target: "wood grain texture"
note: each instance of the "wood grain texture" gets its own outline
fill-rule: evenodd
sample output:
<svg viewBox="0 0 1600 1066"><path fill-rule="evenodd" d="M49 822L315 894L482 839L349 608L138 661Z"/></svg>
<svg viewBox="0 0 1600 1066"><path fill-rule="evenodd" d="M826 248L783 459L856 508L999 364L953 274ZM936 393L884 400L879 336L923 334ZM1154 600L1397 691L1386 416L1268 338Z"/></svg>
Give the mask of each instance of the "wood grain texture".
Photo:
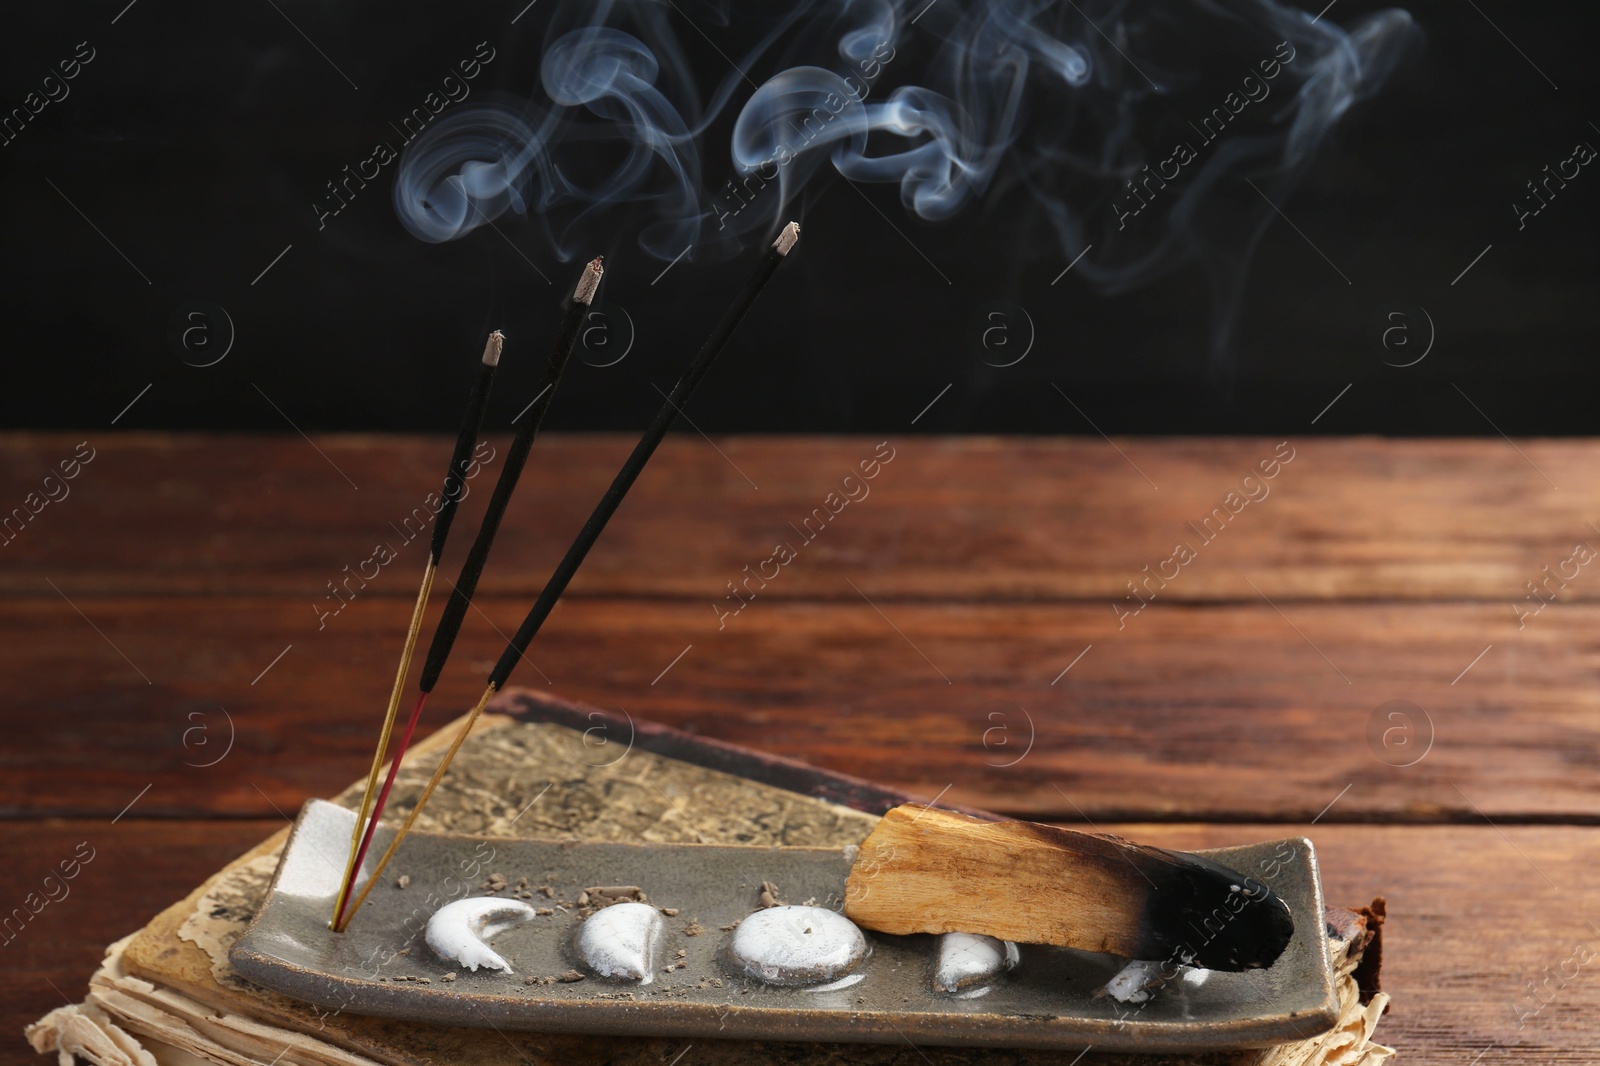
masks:
<svg viewBox="0 0 1600 1066"><path fill-rule="evenodd" d="M1045 943L1138 958L1154 957L1158 952L1142 951L1144 890L1136 862L1137 847L1090 834L1074 833L1066 840L1047 841L1030 831L1039 823L987 822L921 805L904 805L889 810L863 842L851 867L844 894L844 915L864 928L891 934L969 932L1025 943Z"/></svg>
<svg viewBox="0 0 1600 1066"><path fill-rule="evenodd" d="M895 458L812 539L797 529L879 444L859 438L671 438L595 549L514 681L895 786L926 799L1084 826L1183 849L1308 832L1321 847L1329 900L1356 905L1381 892L1391 900L1385 978L1398 1001L1382 1033L1418 1064L1600 1062L1600 981L1585 952L1600 947L1600 911L1592 874L1600 857L1600 580L1574 548L1600 547L1600 443L1580 441L1293 439L1294 456L1212 540L1194 530L1259 466L1277 440L1101 440L890 438ZM43 481L87 434L0 434L0 676L7 681L0 746L0 904L13 909L82 840L98 849L64 901L50 904L0 953L0 1023L12 1032L61 1000L79 995L104 943L131 930L294 811L365 771L424 553L397 528L421 505L450 449L448 438L318 437L90 435L96 457L63 486ZM469 705L509 633L632 443L632 437L567 437L539 444L426 729ZM780 542L797 550L734 617L727 585L758 569ZM1194 553L1136 616L1126 584L1162 567L1180 541ZM342 607L328 592L383 542L401 550ZM497 466L488 463L463 508L462 529L475 524ZM459 535L444 569L451 576L468 540Z"/></svg>
<svg viewBox="0 0 1600 1066"><path fill-rule="evenodd" d="M1169 601L1242 600L1256 597L1246 577L1277 599L1480 599L1509 603L1559 565L1578 541L1600 548L1589 503L1600 496L1600 451L1581 441L1315 439L1292 440L1293 457L1209 544L1187 524L1203 522L1280 443L1263 439L1100 440L889 437L895 457L806 547L796 529L871 458L880 438L728 437L715 446L689 432L669 437L573 583L570 595L721 598L729 582L789 541L802 553L763 594L771 598L850 598L837 574L871 571L875 596L920 600L1121 600L1181 540L1197 549L1162 595ZM437 472L449 457L447 437L89 435L97 456L0 551L0 592L317 596L385 541L401 553L373 585L373 595L410 597L422 567L423 544L406 546L396 528L436 489ZM633 443L632 437L555 435L540 440L485 578L484 591L532 598ZM84 435L0 434L0 515L22 504ZM462 528L474 528L499 466L492 461L469 483ZM1600 599L1600 581L1586 570L1558 591L1561 598ZM444 571L453 576L470 538L457 537Z"/></svg>
<svg viewBox="0 0 1600 1066"><path fill-rule="evenodd" d="M81 1001L108 944L128 935L232 859L286 824L281 819L246 821L197 820L180 822L142 821L129 817L111 825L107 819L0 824L0 919L27 905L28 894L56 895L17 932L0 933L0 1061L43 1064L54 1060L35 1058L22 1039L22 1029L52 1009ZM61 882L59 864L86 842L94 854L70 881ZM45 884L53 873L66 890Z"/></svg>
<svg viewBox="0 0 1600 1066"><path fill-rule="evenodd" d="M1518 634L1495 605L1333 604L1154 607L1123 631L1093 606L855 603L755 603L721 632L704 604L575 599L558 608L514 680L586 702L903 788L915 796L1026 817L1309 821L1327 808L1323 820L1594 820L1600 817L1600 641L1600 607L1564 604ZM410 606L400 600L359 600L321 630L305 602L216 597L113 598L13 598L0 618L0 674L10 679L0 812L110 817L154 781L135 809L138 817L271 817L367 770ZM526 604L495 597L474 611L424 722L430 730L468 707ZM1383 707L1408 699L1418 746L1431 720L1432 746L1414 766L1390 765L1409 758ZM1094 646L1063 678L1060 671L1091 642Z"/></svg>
<svg viewBox="0 0 1600 1066"><path fill-rule="evenodd" d="M1590 922L1600 910L1600 891L1591 874L1600 862L1600 827L1450 827L1394 826L1171 825L1107 823L1102 829L1161 846L1189 849L1304 833L1316 843L1330 902L1356 905L1381 892L1388 896L1383 983L1396 1002L1378 1031L1383 1041L1402 1048L1407 1066L1465 1066L1481 1053L1477 1066L1577 1066L1600 1061L1600 975L1594 966L1568 962L1582 946L1600 952L1600 934ZM72 895L47 907L21 936L0 951L0 1025L11 1061L30 1062L17 1037L22 1026L63 1001L50 984L69 997L79 997L105 943L132 930L228 860L282 825L281 821L143 823L126 819L112 827L101 821L0 825L0 851L22 859L0 865L0 903L16 906L56 861L86 839L97 847L96 857L72 883ZM904 1066L940 1060L939 1050L906 1048ZM1527 982L1537 983L1542 999L1531 999Z"/></svg>

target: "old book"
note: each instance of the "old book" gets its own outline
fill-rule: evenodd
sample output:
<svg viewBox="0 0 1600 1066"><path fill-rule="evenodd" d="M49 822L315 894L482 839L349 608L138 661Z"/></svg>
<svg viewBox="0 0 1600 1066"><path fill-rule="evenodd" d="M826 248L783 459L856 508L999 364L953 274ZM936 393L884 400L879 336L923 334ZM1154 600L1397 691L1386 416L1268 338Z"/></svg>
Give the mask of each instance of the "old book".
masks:
<svg viewBox="0 0 1600 1066"><path fill-rule="evenodd" d="M648 724L627 722L530 692L512 690L491 705L418 822L418 830L555 839L840 846L864 841L885 811L910 798L876 786ZM447 1063L660 1066L684 1051L684 1040L601 1037L440 1027L327 1012L251 985L231 970L226 951L255 915L287 835L286 829L240 857L133 935L111 946L83 1004L54 1010L28 1030L37 1051L79 1055L101 1066L277 1063L281 1066L442 1066ZM1311 1040L1270 1049L1198 1056L1134 1056L1022 1051L1004 1053L1007 1063L1068 1066L1382 1066L1394 1053L1371 1039L1388 998L1374 988L1381 910L1329 911L1328 930L1343 1012L1337 1028ZM695 1047L694 1062L719 1066L762 1060L813 1065L909 1062L906 1047L711 1041ZM404 819L454 731L448 726L412 749L402 768L385 821ZM992 1062L993 1051L938 1049L943 1063ZM334 799L353 808L361 798L359 781Z"/></svg>

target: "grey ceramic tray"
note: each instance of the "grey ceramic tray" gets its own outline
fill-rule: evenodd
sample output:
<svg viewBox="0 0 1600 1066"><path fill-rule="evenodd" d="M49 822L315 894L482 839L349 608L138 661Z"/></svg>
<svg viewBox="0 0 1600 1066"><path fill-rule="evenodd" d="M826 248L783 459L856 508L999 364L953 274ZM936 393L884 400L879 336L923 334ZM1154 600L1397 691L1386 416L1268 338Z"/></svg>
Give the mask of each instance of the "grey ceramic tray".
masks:
<svg viewBox="0 0 1600 1066"><path fill-rule="evenodd" d="M850 860L839 850L668 844L580 844L413 834L346 934L334 935L326 927L353 824L351 811L314 799L302 810L261 913L230 953L235 969L254 982L324 1008L452 1025L614 1034L1050 1048L1167 1051L1252 1047L1287 1042L1328 1030L1337 1019L1337 1003L1324 936L1323 902L1312 845L1302 837L1201 853L1268 883L1292 909L1296 926L1293 941L1269 970L1211 974L1201 985L1176 979L1139 1007L1095 996L1124 960L1067 949L1022 945L1020 965L978 995L953 996L932 990L936 937L868 934L871 950L856 984L833 990L773 987L745 977L726 963L728 928L754 911L762 881L775 882L785 899L838 909ZM589 977L570 983L547 981L581 967L573 950L576 896L591 885L638 885L656 907L673 909L658 958L676 967L643 986ZM486 894L480 885L492 872L506 875L509 896L523 877L534 892L526 902L553 911L494 937L491 945L517 972L469 971L436 957L421 936L429 915L449 900ZM371 852L380 853L391 835L381 830Z"/></svg>

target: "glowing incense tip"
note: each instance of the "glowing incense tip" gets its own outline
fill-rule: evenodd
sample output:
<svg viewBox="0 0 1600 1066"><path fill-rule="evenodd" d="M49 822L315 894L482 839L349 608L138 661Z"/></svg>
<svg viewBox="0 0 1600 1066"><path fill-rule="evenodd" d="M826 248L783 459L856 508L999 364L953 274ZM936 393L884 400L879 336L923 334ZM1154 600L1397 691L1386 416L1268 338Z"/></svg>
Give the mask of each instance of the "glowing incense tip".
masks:
<svg viewBox="0 0 1600 1066"><path fill-rule="evenodd" d="M592 304L603 274L603 257L596 257L587 266L579 280L573 296L573 301L579 304L588 305Z"/></svg>
<svg viewBox="0 0 1600 1066"><path fill-rule="evenodd" d="M489 366L498 366L503 348L504 338L502 331L496 330L489 335L482 359L483 364Z"/></svg>
<svg viewBox="0 0 1600 1066"><path fill-rule="evenodd" d="M798 240L800 229L796 222L791 221L783 229L773 243L773 247L779 255L787 255Z"/></svg>

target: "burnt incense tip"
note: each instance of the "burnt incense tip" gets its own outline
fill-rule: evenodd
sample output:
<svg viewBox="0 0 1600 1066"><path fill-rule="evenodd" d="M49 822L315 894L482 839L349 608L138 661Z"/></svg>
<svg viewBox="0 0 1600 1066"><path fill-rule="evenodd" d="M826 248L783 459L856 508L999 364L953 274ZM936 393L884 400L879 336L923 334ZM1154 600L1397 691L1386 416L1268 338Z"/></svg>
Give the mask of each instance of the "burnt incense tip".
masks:
<svg viewBox="0 0 1600 1066"><path fill-rule="evenodd" d="M774 250L781 256L786 256L794 246L798 239L800 230L797 222L790 221L783 229L773 243Z"/></svg>
<svg viewBox="0 0 1600 1066"><path fill-rule="evenodd" d="M603 257L596 257L586 265L575 290L573 297L575 303L586 305L592 304L604 271L603 264Z"/></svg>
<svg viewBox="0 0 1600 1066"><path fill-rule="evenodd" d="M1294 933L1294 920L1285 902L1263 883L1198 855L1168 853L1174 861L1145 870L1155 889L1146 900L1144 920L1155 954L1214 970L1234 972L1271 966L1287 947Z"/></svg>
<svg viewBox="0 0 1600 1066"><path fill-rule="evenodd" d="M496 330L489 335L482 358L483 364L489 366L498 366L503 349L504 337L502 331Z"/></svg>

